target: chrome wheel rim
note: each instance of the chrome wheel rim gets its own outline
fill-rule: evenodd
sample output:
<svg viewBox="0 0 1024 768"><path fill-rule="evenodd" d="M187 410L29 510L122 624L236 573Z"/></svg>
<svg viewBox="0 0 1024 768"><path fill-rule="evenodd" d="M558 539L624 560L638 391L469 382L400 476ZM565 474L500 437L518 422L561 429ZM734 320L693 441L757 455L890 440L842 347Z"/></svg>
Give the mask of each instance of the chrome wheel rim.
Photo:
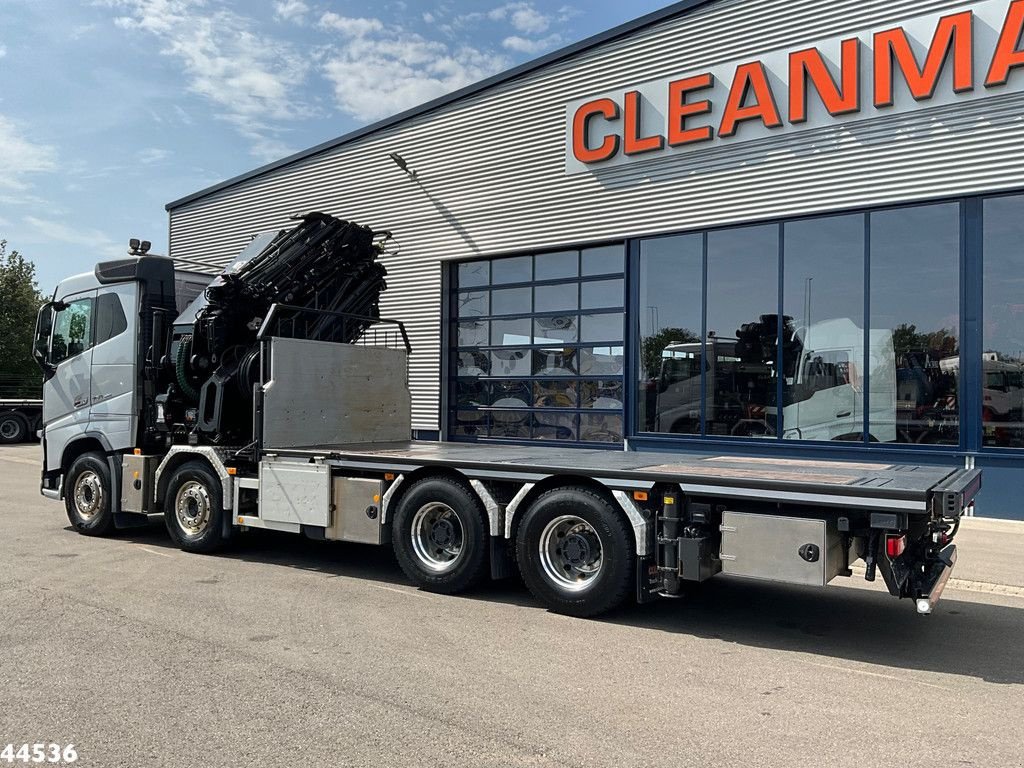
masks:
<svg viewBox="0 0 1024 768"><path fill-rule="evenodd" d="M80 518L84 521L89 521L96 517L102 511L104 503L104 492L101 478L95 471L87 470L79 475L75 482L73 493L75 509Z"/></svg>
<svg viewBox="0 0 1024 768"><path fill-rule="evenodd" d="M455 511L448 505L438 502L431 502L422 506L415 514L411 527L413 552L422 566L433 573L445 573L454 569L463 551L464 537L463 527Z"/></svg>
<svg viewBox="0 0 1024 768"><path fill-rule="evenodd" d="M8 440L12 440L19 436L21 428L16 418L8 418L0 422L0 436Z"/></svg>
<svg viewBox="0 0 1024 768"><path fill-rule="evenodd" d="M175 513L178 524L182 531L188 535L195 536L202 534L209 527L211 516L211 503L210 496L206 488L199 481L186 481L178 491L175 498Z"/></svg>
<svg viewBox="0 0 1024 768"><path fill-rule="evenodd" d="M591 524L576 515L562 515L549 522L542 531L539 544L540 560L545 576L559 588L572 592L581 592L589 588L599 576L603 565L603 549L599 535Z"/></svg>

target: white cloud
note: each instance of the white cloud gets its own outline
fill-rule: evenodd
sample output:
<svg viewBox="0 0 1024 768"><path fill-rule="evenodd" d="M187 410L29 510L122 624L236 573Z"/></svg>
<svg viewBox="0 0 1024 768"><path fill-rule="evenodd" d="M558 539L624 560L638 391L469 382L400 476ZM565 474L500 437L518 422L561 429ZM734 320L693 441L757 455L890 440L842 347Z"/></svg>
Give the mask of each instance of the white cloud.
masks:
<svg viewBox="0 0 1024 768"><path fill-rule="evenodd" d="M552 17L537 10L532 3L524 2L513 2L495 8L488 12L487 17L493 21L501 21L508 20L518 32L531 34L539 34L547 31L553 21Z"/></svg>
<svg viewBox="0 0 1024 768"><path fill-rule="evenodd" d="M158 163L168 158L172 154L169 150L158 148L145 148L137 153L136 158L140 163L149 165Z"/></svg>
<svg viewBox="0 0 1024 768"><path fill-rule="evenodd" d="M309 10L309 6L301 0L280 0L273 3L274 11L274 15L276 19L300 24L304 23L306 14Z"/></svg>
<svg viewBox="0 0 1024 768"><path fill-rule="evenodd" d="M444 43L427 39L415 33L392 29L385 30L382 24L375 34L368 32L330 50L323 65L323 73L334 85L335 96L340 109L362 121L369 121L395 114L485 78L508 66L510 62L502 55L479 50L470 46L451 47Z"/></svg>
<svg viewBox="0 0 1024 768"><path fill-rule="evenodd" d="M552 50L563 43L564 40L561 35L556 33L547 37L535 39L527 38L520 36L511 36L504 39L502 44L506 49L531 55L535 55L543 52Z"/></svg>
<svg viewBox="0 0 1024 768"><path fill-rule="evenodd" d="M225 8L213 9L203 0L104 0L105 4L125 14L115 18L116 25L133 32L151 34L159 40L162 53L179 61L185 74L188 89L212 103L218 110L218 117L232 124L250 143L251 153L262 159L272 159L289 151L279 139L282 123L309 118L315 111L295 93L304 84L309 68L308 57L287 44L258 34L253 21Z"/></svg>
<svg viewBox="0 0 1024 768"><path fill-rule="evenodd" d="M5 45L1 44L0 45L0 58L4 58L7 54L7 49Z"/></svg>
<svg viewBox="0 0 1024 768"><path fill-rule="evenodd" d="M318 25L323 29L337 31L349 37L365 37L370 34L382 32L385 26L379 19L371 18L361 18L345 17L332 12L327 12L322 15Z"/></svg>
<svg viewBox="0 0 1024 768"><path fill-rule="evenodd" d="M76 227L51 218L43 219L28 215L21 220L40 238L39 243L56 242L79 246L85 251L98 256L114 258L126 256L127 250L127 240L123 243L117 242L106 233L96 229Z"/></svg>
<svg viewBox="0 0 1024 768"><path fill-rule="evenodd" d="M48 172L56 170L57 152L52 146L34 142L24 136L24 131L7 118L0 114L0 189L23 190L29 188L25 177L31 174Z"/></svg>

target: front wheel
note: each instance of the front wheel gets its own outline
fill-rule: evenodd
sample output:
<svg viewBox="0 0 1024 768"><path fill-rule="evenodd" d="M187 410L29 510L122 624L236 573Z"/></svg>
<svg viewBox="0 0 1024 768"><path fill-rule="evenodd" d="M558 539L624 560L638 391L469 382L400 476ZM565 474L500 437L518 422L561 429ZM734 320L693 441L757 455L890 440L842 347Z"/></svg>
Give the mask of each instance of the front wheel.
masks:
<svg viewBox="0 0 1024 768"><path fill-rule="evenodd" d="M199 553L210 553L222 548L226 542L223 532L224 513L221 482L204 462L191 461L184 464L175 471L169 481L164 499L164 515L166 525L172 539L184 551Z"/></svg>
<svg viewBox="0 0 1024 768"><path fill-rule="evenodd" d="M98 453L91 452L83 454L74 460L66 475L64 493L67 516L74 528L83 535L96 536L105 536L114 530L114 522L111 503L111 476L106 457Z"/></svg>
<svg viewBox="0 0 1024 768"><path fill-rule="evenodd" d="M486 515L478 498L465 485L447 478L428 478L415 483L402 497L393 521L393 538L395 554L405 574L421 588L439 593L452 594L465 591L483 580L487 564L489 530L486 524Z"/></svg>
<svg viewBox="0 0 1024 768"><path fill-rule="evenodd" d="M594 616L612 610L622 604L629 594L635 578L635 549L631 531L623 517L605 498L586 488L568 487L547 491L531 505L519 526L516 541L516 553L520 572L529 590L548 607L557 612L580 617Z"/></svg>

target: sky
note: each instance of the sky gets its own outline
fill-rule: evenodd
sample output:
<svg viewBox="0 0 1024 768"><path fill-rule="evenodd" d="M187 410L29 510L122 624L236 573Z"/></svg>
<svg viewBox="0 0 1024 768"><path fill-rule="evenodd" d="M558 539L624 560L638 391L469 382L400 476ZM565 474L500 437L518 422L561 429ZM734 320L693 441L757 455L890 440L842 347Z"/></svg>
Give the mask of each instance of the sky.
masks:
<svg viewBox="0 0 1024 768"><path fill-rule="evenodd" d="M167 203L243 172L346 133L667 5L670 0L572 0L481 1L451 0L357 2L348 0L0 0L0 237L36 264L40 288L46 295L63 276L89 270L95 262L124 256L130 236L152 240L154 252L167 253Z"/></svg>

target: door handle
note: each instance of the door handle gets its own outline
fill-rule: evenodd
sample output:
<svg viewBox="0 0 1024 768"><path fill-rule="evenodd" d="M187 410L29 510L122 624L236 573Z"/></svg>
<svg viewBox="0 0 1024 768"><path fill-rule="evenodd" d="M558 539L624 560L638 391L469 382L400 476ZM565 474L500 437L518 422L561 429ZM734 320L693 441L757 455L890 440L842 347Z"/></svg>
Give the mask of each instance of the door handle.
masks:
<svg viewBox="0 0 1024 768"><path fill-rule="evenodd" d="M75 407L81 407L86 405L88 401L84 398L78 398L77 396L73 403Z"/></svg>
<svg viewBox="0 0 1024 768"><path fill-rule="evenodd" d="M846 412L841 412L836 414L836 418L844 418L848 417L852 415L852 411L844 411Z"/></svg>

